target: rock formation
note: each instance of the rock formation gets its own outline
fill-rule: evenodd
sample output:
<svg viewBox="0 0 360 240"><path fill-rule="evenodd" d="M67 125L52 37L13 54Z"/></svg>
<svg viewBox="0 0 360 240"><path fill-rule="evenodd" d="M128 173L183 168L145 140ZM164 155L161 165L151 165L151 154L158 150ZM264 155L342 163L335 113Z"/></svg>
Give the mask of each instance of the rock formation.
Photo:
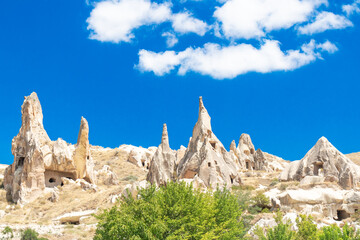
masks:
<svg viewBox="0 0 360 240"><path fill-rule="evenodd" d="M156 153L155 153L150 165L149 171L147 175L147 180L153 184L160 185L164 185L166 182L175 180L176 171L175 173L176 157L176 152L172 150L169 145L169 140L168 136L167 127L165 123L163 126L162 139L161 143L157 149Z"/></svg>
<svg viewBox="0 0 360 240"><path fill-rule="evenodd" d="M202 98L200 96L199 103L199 113L198 120L193 130L193 134L185 153L177 168L177 174L179 179L191 179L197 176L204 182L206 186L215 188L219 185L221 187L225 186L229 187L233 185L237 185L241 183L240 177L236 170L236 166L230 155L212 131L210 123L211 119L206 109L203 104Z"/></svg>
<svg viewBox="0 0 360 240"><path fill-rule="evenodd" d="M127 157L127 161L128 161L144 169L144 170L148 170L150 166L151 159L152 159L157 149L156 147L142 148L144 147L138 147L130 145L122 145L118 148L121 150L127 152L128 156Z"/></svg>
<svg viewBox="0 0 360 240"><path fill-rule="evenodd" d="M232 141L230 148L230 154L241 170L258 170L270 172L282 170L286 164L286 161L280 158L273 155L267 154L261 151L261 149L257 149L256 152L254 146L249 135L244 133L240 137L238 146L236 147L235 141Z"/></svg>
<svg viewBox="0 0 360 240"><path fill-rule="evenodd" d="M360 175L360 167L354 163L334 147L325 137L321 137L313 148L311 148L304 158L299 161L294 161L289 164L280 175L280 180L286 181L291 180L299 181L308 176L317 176L324 177L324 181L333 182L337 182L343 189L348 189L356 187L359 181Z"/></svg>
<svg viewBox="0 0 360 240"><path fill-rule="evenodd" d="M9 200L16 202L21 201L30 201L38 197L46 187L54 187L62 184L61 179L63 177L72 179L83 178L92 183L94 182L93 163L89 151L89 143L88 136L89 128L86 120L82 117L78 141L77 145L72 145L59 138L57 141L51 141L44 128L43 123L43 117L41 105L36 93L32 93L30 96L26 97L22 106L22 124L19 133L12 141L12 153L14 156L14 163L7 168L4 175L4 186L7 191Z"/></svg>

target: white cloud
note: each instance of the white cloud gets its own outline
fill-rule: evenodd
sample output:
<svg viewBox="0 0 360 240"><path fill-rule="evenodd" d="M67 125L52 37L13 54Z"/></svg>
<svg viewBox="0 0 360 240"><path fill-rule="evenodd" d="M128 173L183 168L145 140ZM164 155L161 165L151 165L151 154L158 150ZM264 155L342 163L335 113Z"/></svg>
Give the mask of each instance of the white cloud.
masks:
<svg viewBox="0 0 360 240"><path fill-rule="evenodd" d="M325 52L332 53L334 53L339 50L338 49L336 45L327 40L327 41L321 44L317 44L317 46L316 47L321 50Z"/></svg>
<svg viewBox="0 0 360 240"><path fill-rule="evenodd" d="M106 1L98 2L90 13L90 17L87 19L88 27L91 32L90 38L102 41L108 41L118 43L122 41L129 42L134 36L132 31L137 28L144 25L158 24L168 20L171 14L170 6L166 3L162 4L153 3L148 0L108 0Z"/></svg>
<svg viewBox="0 0 360 240"><path fill-rule="evenodd" d="M191 16L189 12L183 12L181 13L174 14L171 18L172 18L172 26L174 30L175 31L181 33L188 33L190 32L195 33L201 36L202 36L206 33L208 29L208 25L204 22Z"/></svg>
<svg viewBox="0 0 360 240"><path fill-rule="evenodd" d="M349 16L355 13L360 13L360 0L356 0L351 4L347 4L342 6L342 8L343 12L344 12Z"/></svg>
<svg viewBox="0 0 360 240"><path fill-rule="evenodd" d="M327 0L248 0L228 0L224 5L220 7L215 11L214 15L221 24L221 28L224 35L228 38L244 38L246 39L262 37L268 32L273 30L286 29L290 28L295 24L307 21L316 8L323 4L327 4Z"/></svg>
<svg viewBox="0 0 360 240"><path fill-rule="evenodd" d="M337 15L331 12L320 12L316 17L315 21L299 28L298 31L299 33L309 35L316 33L320 33L331 29L342 29L344 28L353 26L352 22L345 17L340 15Z"/></svg>
<svg viewBox="0 0 360 240"><path fill-rule="evenodd" d="M167 39L166 42L168 47L170 48L177 44L178 43L178 39L174 33L168 32L164 32L161 36L165 37Z"/></svg>
<svg viewBox="0 0 360 240"><path fill-rule="evenodd" d="M168 51L157 53L145 50L139 51L139 60L138 69L142 71L154 72L154 74L160 76L169 73L176 68L178 69L178 74L183 75L191 71L210 76L217 79L234 78L237 76L250 72L266 73L274 71L282 71L293 70L305 65L321 57L319 53L315 52L316 44L313 40L308 44L303 45L300 50L289 50L284 52L280 49L279 42L272 40L267 40L260 48L256 48L248 44L241 44L232 46L224 47L217 44L210 43L206 44L201 48L188 48L181 52Z"/></svg>

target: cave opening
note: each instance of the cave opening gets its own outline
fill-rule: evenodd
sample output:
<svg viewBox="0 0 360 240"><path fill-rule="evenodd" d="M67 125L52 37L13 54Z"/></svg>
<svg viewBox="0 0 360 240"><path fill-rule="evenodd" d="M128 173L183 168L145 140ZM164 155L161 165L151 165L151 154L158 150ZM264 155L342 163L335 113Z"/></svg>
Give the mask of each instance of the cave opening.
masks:
<svg viewBox="0 0 360 240"><path fill-rule="evenodd" d="M350 214L348 213L344 210L337 210L337 219L334 220L340 221L346 219L350 217Z"/></svg>

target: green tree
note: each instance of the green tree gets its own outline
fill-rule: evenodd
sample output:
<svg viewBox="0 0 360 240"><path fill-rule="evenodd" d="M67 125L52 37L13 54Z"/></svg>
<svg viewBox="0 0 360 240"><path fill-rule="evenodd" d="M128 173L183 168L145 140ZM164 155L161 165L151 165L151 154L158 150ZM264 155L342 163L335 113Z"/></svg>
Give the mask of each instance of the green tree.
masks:
<svg viewBox="0 0 360 240"><path fill-rule="evenodd" d="M304 215L300 215L300 218L297 218L296 221L298 229L297 233L296 234L296 239L303 240L317 240L318 238L318 232L317 225L313 222L313 218L310 216Z"/></svg>
<svg viewBox="0 0 360 240"><path fill-rule="evenodd" d="M176 183L169 182L166 186L161 187L157 190L154 185L139 191L139 197L133 198L130 193L129 196L124 198L115 206L97 216L99 221L94 240L113 239L145 239L165 239L169 240L176 239L188 239L192 240L203 239L239 239L245 234L245 230L241 221L241 211L236 197L227 190L217 190L213 194L200 192L185 184L184 182Z"/></svg>

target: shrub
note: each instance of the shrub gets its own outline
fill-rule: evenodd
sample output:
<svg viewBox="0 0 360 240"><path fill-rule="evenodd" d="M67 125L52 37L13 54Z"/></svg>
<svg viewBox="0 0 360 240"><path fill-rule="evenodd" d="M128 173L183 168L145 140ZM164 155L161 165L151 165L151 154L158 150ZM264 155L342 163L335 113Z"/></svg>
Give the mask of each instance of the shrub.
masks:
<svg viewBox="0 0 360 240"><path fill-rule="evenodd" d="M301 215L300 214L300 218L297 218L296 221L298 229L297 233L296 234L296 239L303 240L317 240L318 238L318 232L317 225L313 222L313 218L311 216Z"/></svg>
<svg viewBox="0 0 360 240"><path fill-rule="evenodd" d="M35 230L28 228L24 230L21 235L21 240L48 240L45 238L38 238L38 234L39 235Z"/></svg>
<svg viewBox="0 0 360 240"><path fill-rule="evenodd" d="M284 223L282 220L282 213L278 212L275 218L277 224L278 225L273 228L268 229L267 234L261 233L258 229L256 234L257 234L260 240L293 240L295 235L295 232L291 230L291 224L288 222Z"/></svg>
<svg viewBox="0 0 360 240"><path fill-rule="evenodd" d="M109 210L105 210L97 217L99 221L94 240L113 239L187 239L193 240L200 239L239 239L245 234L245 230L241 221L241 210L236 197L226 190L218 190L212 194L208 193L203 193L198 190L194 190L192 186L188 186L184 182L178 183L169 182L166 186L160 187L157 191L154 185L139 191L139 197L134 198L130 195L124 198L116 205Z"/></svg>
<svg viewBox="0 0 360 240"><path fill-rule="evenodd" d="M257 206L262 209L269 206L270 205L270 201L268 197L265 196L263 192L258 192L254 197L253 199L255 203L255 206Z"/></svg>
<svg viewBox="0 0 360 240"><path fill-rule="evenodd" d="M2 232L3 235L5 236L4 239L10 239L14 237L13 232L13 230L8 226L6 226Z"/></svg>
<svg viewBox="0 0 360 240"><path fill-rule="evenodd" d="M360 239L360 235L358 231L357 231L352 227L351 227L346 224L347 225L344 225L343 229L340 228L336 225L326 226L322 228L319 234L319 240L358 240Z"/></svg>

